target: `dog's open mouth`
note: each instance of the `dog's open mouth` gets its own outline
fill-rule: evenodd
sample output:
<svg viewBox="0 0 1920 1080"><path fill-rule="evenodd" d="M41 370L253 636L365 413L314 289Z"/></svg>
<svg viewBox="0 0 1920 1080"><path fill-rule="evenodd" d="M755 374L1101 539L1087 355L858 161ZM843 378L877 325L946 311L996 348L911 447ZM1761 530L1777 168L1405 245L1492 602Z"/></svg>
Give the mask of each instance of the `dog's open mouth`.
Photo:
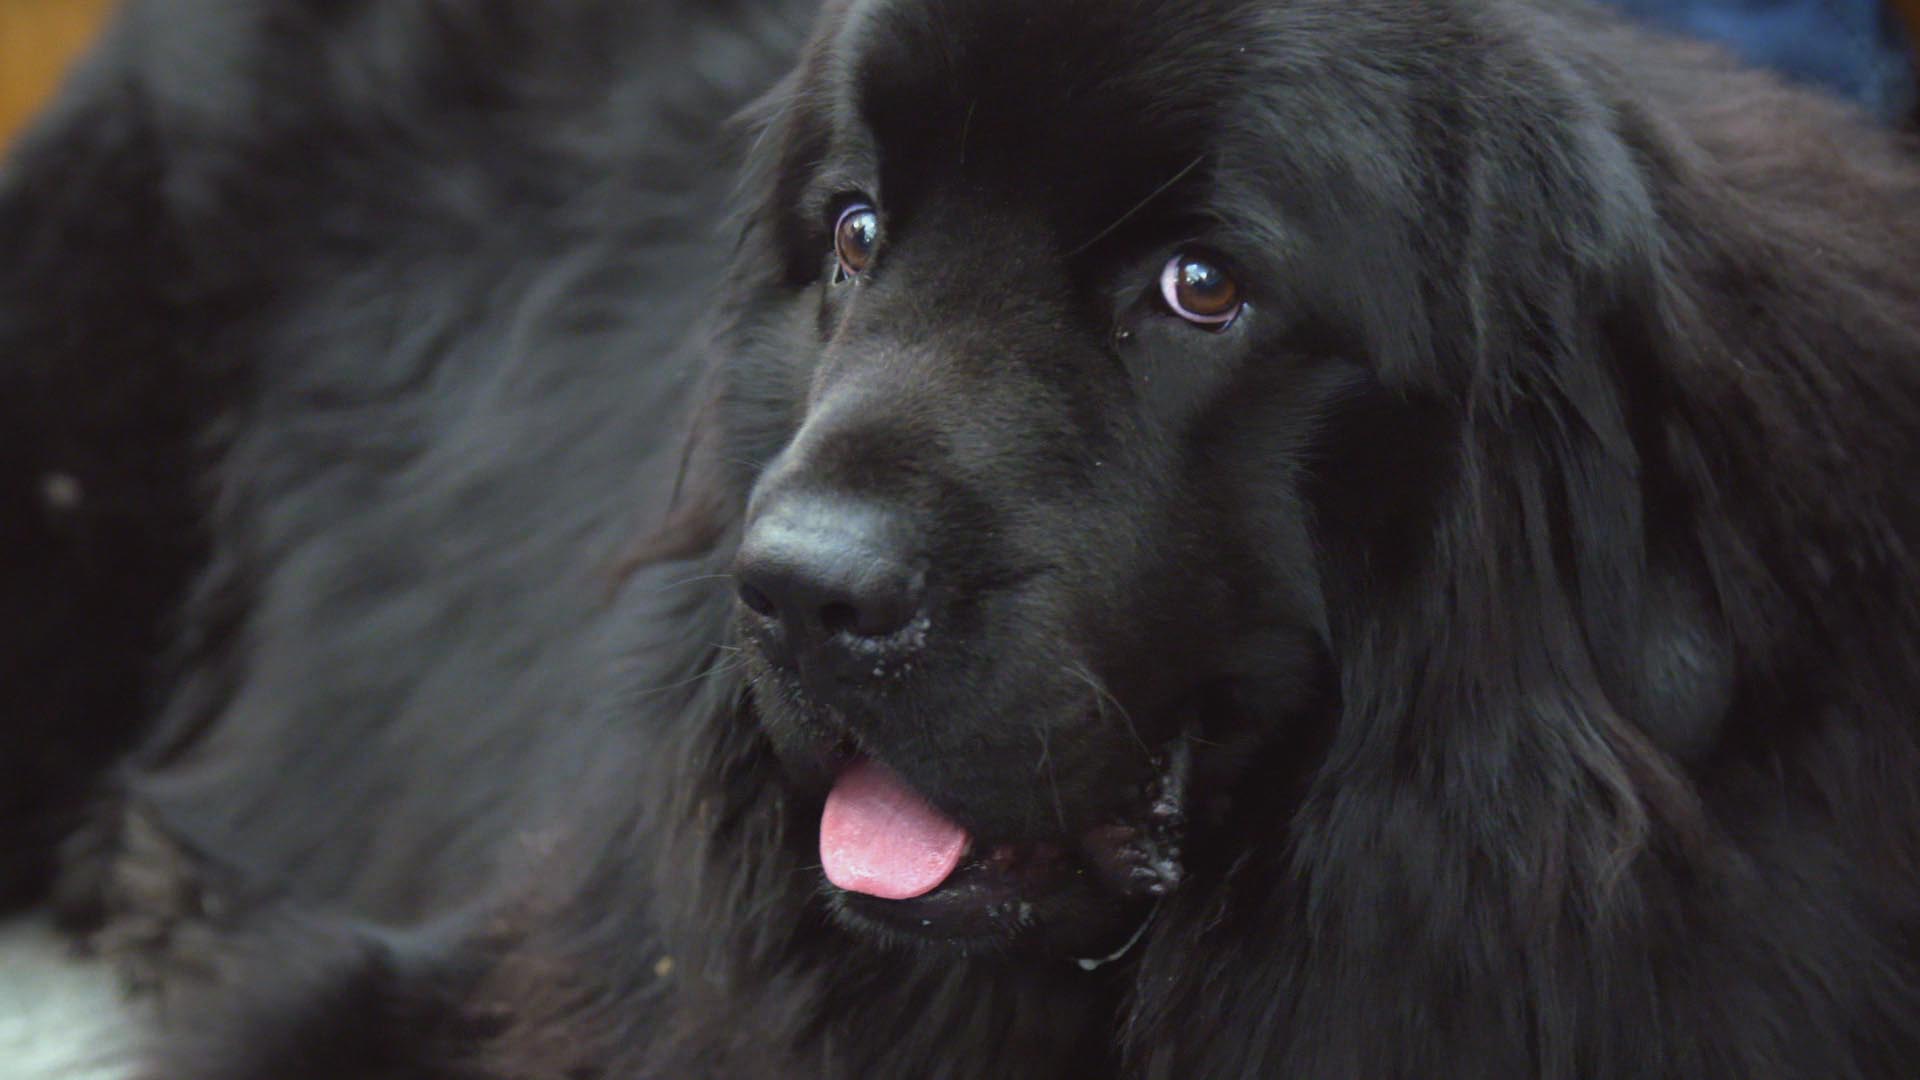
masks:
<svg viewBox="0 0 1920 1080"><path fill-rule="evenodd" d="M845 921L892 936L938 939L965 946L999 944L1019 939L1029 929L1044 925L1053 944L1096 950L1110 947L1154 900L1176 887L1184 874L1181 852L1190 761L1185 740L1176 740L1156 757L1154 776L1132 813L1073 836L1003 843L975 837L881 763L858 758L840 772L826 800L820 821L819 853L835 911Z"/></svg>

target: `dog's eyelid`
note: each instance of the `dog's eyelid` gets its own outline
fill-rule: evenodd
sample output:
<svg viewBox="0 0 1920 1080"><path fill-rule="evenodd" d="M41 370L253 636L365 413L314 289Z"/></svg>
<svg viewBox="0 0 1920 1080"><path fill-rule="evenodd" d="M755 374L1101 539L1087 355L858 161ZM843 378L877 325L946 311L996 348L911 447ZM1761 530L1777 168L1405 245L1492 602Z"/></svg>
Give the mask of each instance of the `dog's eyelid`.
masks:
<svg viewBox="0 0 1920 1080"><path fill-rule="evenodd" d="M858 187L845 187L815 201L818 215L823 225L829 228L835 227L853 207L862 207L878 212L878 200Z"/></svg>

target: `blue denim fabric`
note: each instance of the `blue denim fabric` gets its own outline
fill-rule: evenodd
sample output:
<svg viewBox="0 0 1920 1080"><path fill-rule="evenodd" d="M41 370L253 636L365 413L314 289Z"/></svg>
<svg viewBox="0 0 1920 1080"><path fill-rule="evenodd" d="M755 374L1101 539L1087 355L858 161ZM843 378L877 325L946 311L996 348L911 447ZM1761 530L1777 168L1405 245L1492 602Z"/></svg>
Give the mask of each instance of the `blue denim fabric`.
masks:
<svg viewBox="0 0 1920 1080"><path fill-rule="evenodd" d="M1886 119L1907 115L1915 106L1916 92L1912 48L1897 17L1881 0L1609 0L1615 6L1663 27L1722 42L1750 61L1827 88L1852 99Z"/></svg>

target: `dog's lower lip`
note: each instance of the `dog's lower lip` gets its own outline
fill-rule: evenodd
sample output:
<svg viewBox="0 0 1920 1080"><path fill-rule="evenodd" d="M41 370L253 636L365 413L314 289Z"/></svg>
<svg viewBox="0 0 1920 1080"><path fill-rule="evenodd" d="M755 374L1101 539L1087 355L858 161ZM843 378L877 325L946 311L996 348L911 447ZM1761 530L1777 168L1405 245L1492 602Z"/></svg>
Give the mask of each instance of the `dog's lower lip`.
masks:
<svg viewBox="0 0 1920 1080"><path fill-rule="evenodd" d="M892 902L830 888L826 904L844 926L883 941L928 943L968 951L994 952L1037 946L1050 953L1061 952L1071 956L1112 953L1149 908L1148 900L1120 895L1101 885L1069 852L1011 845L995 845L983 854L969 859L939 888L917 898ZM1011 864L1011 869L996 868L996 864Z"/></svg>
<svg viewBox="0 0 1920 1080"><path fill-rule="evenodd" d="M999 845L969 856L941 885L921 896L902 900L887 900L834 889L840 906L858 911L866 919L915 936L978 942L1009 939L1031 921L1037 906L1073 892L1077 886L1092 888L1085 868L1066 858L1056 845L1049 853L1030 845Z"/></svg>

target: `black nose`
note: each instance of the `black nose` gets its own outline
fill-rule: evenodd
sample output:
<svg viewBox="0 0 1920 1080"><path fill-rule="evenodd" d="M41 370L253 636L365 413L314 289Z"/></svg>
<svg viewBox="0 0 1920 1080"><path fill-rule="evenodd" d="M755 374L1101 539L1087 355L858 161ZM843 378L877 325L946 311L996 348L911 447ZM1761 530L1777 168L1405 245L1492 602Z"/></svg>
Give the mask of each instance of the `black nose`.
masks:
<svg viewBox="0 0 1920 1080"><path fill-rule="evenodd" d="M913 533L896 515L869 503L798 493L778 497L758 509L746 533L735 566L741 601L762 620L757 634L770 661L794 668L815 659L842 669L848 678L871 670L873 645L892 642L921 615L925 588ZM854 664L838 664L856 651L865 654Z"/></svg>

